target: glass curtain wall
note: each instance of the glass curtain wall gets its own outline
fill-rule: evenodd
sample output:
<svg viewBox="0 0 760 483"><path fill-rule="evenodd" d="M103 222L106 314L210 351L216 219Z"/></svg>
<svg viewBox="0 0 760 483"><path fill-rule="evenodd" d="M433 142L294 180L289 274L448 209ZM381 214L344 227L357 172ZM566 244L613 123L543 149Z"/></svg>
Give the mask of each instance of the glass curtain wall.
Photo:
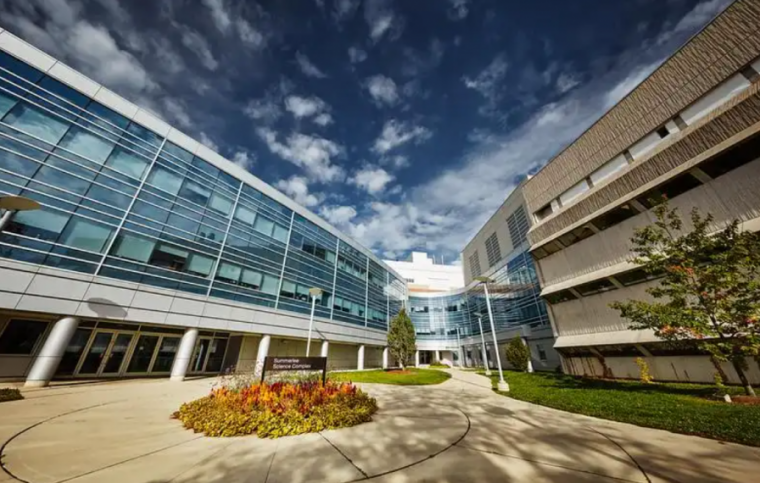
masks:
<svg viewBox="0 0 760 483"><path fill-rule="evenodd" d="M310 312L309 288L316 287L324 291L315 310L318 316L385 331L388 319L400 310L405 288L403 282L355 248L247 184L149 130L7 54L0 51L0 194L25 196L41 202L42 210L16 213L0 237L0 256L7 258L300 313Z"/></svg>

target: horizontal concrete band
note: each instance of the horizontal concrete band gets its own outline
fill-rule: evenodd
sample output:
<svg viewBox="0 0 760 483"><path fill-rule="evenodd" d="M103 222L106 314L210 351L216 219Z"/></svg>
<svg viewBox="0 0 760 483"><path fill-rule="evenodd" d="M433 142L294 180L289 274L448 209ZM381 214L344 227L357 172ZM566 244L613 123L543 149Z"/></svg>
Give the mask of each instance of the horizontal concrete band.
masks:
<svg viewBox="0 0 760 483"><path fill-rule="evenodd" d="M555 216L536 226L529 232L532 248L536 248L556 238L646 191L650 183L654 185L671 178L724 150L732 146L742 138L755 134L760 130L760 84L755 84L727 104L698 123L677 134L657 152L647 160L636 164L623 174L585 196Z"/></svg>
<svg viewBox="0 0 760 483"><path fill-rule="evenodd" d="M741 0L732 4L713 22L669 59L634 90L527 182L524 189L530 212L535 212L593 171L666 122L687 106L707 93L760 54L760 4L753 0Z"/></svg>

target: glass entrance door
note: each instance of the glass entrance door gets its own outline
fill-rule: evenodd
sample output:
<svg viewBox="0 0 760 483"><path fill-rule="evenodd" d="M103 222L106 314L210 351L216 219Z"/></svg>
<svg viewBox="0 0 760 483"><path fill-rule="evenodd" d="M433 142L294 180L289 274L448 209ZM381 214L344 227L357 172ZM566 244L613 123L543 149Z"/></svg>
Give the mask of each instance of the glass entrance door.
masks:
<svg viewBox="0 0 760 483"><path fill-rule="evenodd" d="M192 361L191 372L204 372L209 349L211 342L211 338L201 338L196 345Z"/></svg>
<svg viewBox="0 0 760 483"><path fill-rule="evenodd" d="M103 375L119 375L121 367L133 337L133 334L127 333L120 333L115 335L115 339L106 357L106 360L101 373Z"/></svg>
<svg viewBox="0 0 760 483"><path fill-rule="evenodd" d="M86 354L82 362L78 371L78 375L90 375L94 376L107 375L119 375L121 371L121 366L128 351L134 334L128 333L119 333L107 331L98 331L94 335Z"/></svg>
<svg viewBox="0 0 760 483"><path fill-rule="evenodd" d="M78 372L81 375L97 375L99 372L114 334L110 332L97 332L94 336L84 360L82 362Z"/></svg>

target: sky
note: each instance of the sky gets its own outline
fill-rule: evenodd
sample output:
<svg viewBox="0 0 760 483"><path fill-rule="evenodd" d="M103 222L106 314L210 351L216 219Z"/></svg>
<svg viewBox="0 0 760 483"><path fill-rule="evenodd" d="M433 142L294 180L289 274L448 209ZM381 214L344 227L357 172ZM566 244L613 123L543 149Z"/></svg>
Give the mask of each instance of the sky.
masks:
<svg viewBox="0 0 760 483"><path fill-rule="evenodd" d="M410 250L423 250L451 263L519 182L535 172L584 131L729 4L729 0L261 0L0 0L1 26L165 120L261 178L383 257L401 260Z"/></svg>

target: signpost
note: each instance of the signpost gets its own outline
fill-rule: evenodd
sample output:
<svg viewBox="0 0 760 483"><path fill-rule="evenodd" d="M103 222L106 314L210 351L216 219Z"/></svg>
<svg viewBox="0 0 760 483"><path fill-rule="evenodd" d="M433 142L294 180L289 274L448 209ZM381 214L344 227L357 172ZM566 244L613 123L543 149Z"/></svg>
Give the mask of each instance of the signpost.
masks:
<svg viewBox="0 0 760 483"><path fill-rule="evenodd" d="M306 371L321 371L323 385L326 381L327 357L287 357L267 356L265 360L260 381L263 383L265 376L268 372Z"/></svg>

